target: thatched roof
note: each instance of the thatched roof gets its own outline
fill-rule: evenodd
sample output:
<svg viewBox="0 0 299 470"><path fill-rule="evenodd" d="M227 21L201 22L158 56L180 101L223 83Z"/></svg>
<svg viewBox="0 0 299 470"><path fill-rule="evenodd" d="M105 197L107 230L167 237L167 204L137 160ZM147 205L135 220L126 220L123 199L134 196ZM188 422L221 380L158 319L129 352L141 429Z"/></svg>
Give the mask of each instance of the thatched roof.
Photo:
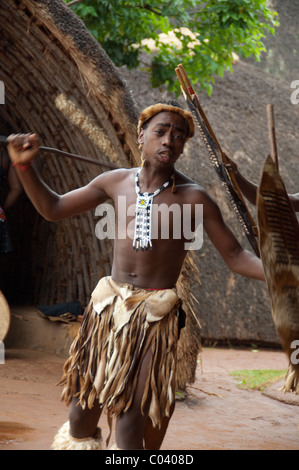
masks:
<svg viewBox="0 0 299 470"><path fill-rule="evenodd" d="M80 19L61 0L0 0L1 14L0 48L1 52L0 79L5 83L5 105L0 107L0 134L14 132L37 132L42 145L52 147L125 167L139 164L136 129L138 113L133 98L114 65L101 47L89 33ZM111 242L107 240L98 240L95 234L96 216L91 212L57 223L48 223L37 214L26 197L18 206L11 218L15 247L15 253L7 268L13 281L9 294L13 302L23 300L37 304L51 304L80 300L83 305L87 303L91 292L99 278L110 273L112 252ZM43 177L56 192L62 193L85 184L103 170L97 166L70 160L50 154L44 154L36 161ZM178 383L182 388L194 379L198 351L200 346L198 324L189 311L187 326L180 341ZM187 269L179 284L182 293L190 302L189 277L193 269ZM183 356L188 346L189 356Z"/></svg>

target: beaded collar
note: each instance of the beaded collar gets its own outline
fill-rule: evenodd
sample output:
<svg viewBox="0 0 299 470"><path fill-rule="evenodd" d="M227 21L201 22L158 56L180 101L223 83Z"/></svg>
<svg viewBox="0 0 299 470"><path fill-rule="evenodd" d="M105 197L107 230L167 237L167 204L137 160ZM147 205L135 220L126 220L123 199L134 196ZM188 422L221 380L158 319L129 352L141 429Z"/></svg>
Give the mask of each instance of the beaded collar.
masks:
<svg viewBox="0 0 299 470"><path fill-rule="evenodd" d="M141 171L141 168L139 168L136 174L135 179L135 189L137 197L136 201L135 218L135 227L133 245L133 249L137 251L140 250L144 251L148 249L148 247L152 249L151 235L152 213L153 198L161 192L165 188L169 185L172 180L172 177L160 187L155 192L151 193L146 192L142 193L140 192L139 181L139 175Z"/></svg>

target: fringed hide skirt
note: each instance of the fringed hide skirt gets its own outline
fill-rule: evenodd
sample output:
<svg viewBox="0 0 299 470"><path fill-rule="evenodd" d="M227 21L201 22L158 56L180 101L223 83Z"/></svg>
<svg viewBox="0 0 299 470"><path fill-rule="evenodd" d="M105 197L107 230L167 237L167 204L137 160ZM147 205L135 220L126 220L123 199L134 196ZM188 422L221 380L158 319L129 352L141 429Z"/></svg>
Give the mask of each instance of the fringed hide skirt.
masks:
<svg viewBox="0 0 299 470"><path fill-rule="evenodd" d="M77 397L82 408L92 408L96 399L107 409L109 415L117 416L130 408L137 384L140 367L147 350L151 348L151 358L140 411L144 412L145 403L149 409L148 413L154 427L160 427L163 417L168 416L175 399L175 380L177 344L179 333L179 317L181 302L176 293L176 289L154 290L141 289L130 285L117 283L110 277L104 277L99 282L92 294L90 303L85 312L80 330L70 349L70 357L64 365L62 400L69 404L73 397Z"/></svg>

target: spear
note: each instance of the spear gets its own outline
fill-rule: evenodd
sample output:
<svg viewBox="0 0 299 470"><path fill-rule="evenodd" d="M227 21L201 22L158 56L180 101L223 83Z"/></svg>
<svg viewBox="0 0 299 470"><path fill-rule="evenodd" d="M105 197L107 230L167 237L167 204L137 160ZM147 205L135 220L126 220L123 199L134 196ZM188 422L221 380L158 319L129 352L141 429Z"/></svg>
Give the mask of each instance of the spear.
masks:
<svg viewBox="0 0 299 470"><path fill-rule="evenodd" d="M111 169L115 169L119 167L110 163L103 162L99 160L89 158L84 156L78 155L60 150L55 148L40 146L39 148L41 151L55 154L59 156L63 156L88 163L93 164ZM6 136L0 135L0 142L6 145L8 144Z"/></svg>
<svg viewBox="0 0 299 470"><path fill-rule="evenodd" d="M182 65L180 63L175 70L178 77L185 100L196 122L202 139L206 145L209 152L210 158L214 168L225 189L228 194L230 202L247 237L249 242L257 256L259 256L259 250L257 238L257 227L248 209L238 184L232 172L229 172L227 167L230 163L229 159L223 151L213 130L200 104L198 97L193 88Z"/></svg>

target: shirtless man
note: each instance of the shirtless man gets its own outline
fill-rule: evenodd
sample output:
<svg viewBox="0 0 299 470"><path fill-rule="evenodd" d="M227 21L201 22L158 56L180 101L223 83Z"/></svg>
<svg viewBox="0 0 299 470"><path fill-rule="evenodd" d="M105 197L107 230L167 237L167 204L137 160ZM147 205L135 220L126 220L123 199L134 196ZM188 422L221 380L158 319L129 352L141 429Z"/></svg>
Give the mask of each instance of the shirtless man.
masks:
<svg viewBox="0 0 299 470"><path fill-rule="evenodd" d="M176 346L179 332L178 325L179 300L176 295L175 287L186 253L184 237L164 239L160 237L152 240L152 249L132 250L132 234L128 233L126 237L114 240L114 254L111 278L101 280L92 295L92 301L83 319L81 331L65 368L65 390L64 395L71 404L69 422L68 443L59 444L57 439L54 449L74 449L100 439L96 429L103 405L107 405L108 412L116 416L116 444L118 449L160 449L174 407ZM9 137L9 152L26 192L39 213L48 220L55 221L95 208L108 199L113 200L118 221L118 198L125 195L127 208L136 202L136 186L142 194L154 192L173 177L173 181L154 197L154 204L177 204L181 207L186 204L191 207L191 217L195 218L196 205L203 205L203 223L205 231L227 265L233 272L258 280L264 280L263 264L255 255L243 249L223 220L218 206L203 188L173 167L183 151L185 143L194 134L194 124L191 114L172 104L157 104L148 108L140 115L138 140L142 148L143 165L136 179L138 168L113 170L99 175L86 186L62 195L57 194L47 187L30 164L40 152L36 135L13 135ZM111 329L111 323L117 331L113 340L112 355L103 348L109 333L98 333ZM101 338L96 347L97 366L89 355L93 353L95 346L90 343L96 334ZM136 349L130 352L129 367L126 358L130 347L136 338ZM121 305L121 319L127 317L127 321L119 320L117 305ZM146 327L146 333L141 337L140 331ZM134 223L134 215L127 220ZM136 322L142 322L136 331ZM119 337L120 332L124 332L120 342ZM102 373L103 363L107 371ZM59 434L62 441L62 429Z"/></svg>

